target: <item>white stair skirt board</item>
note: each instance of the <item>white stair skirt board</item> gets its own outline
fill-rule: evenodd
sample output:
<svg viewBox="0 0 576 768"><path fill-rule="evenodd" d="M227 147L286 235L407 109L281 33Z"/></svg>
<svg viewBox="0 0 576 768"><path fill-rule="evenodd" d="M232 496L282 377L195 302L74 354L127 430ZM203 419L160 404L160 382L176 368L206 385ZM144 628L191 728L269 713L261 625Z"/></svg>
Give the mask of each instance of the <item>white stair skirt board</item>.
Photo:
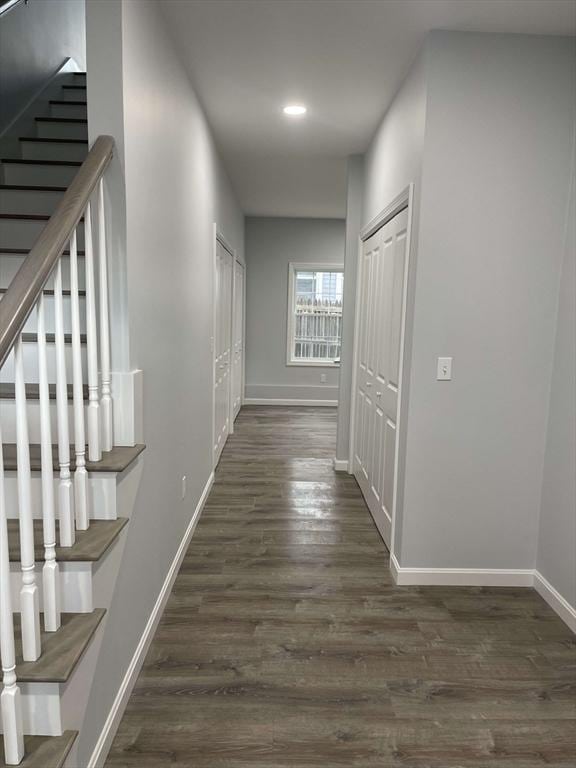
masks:
<svg viewBox="0 0 576 768"><path fill-rule="evenodd" d="M252 398L245 398L243 402L244 405L260 405L283 406L313 406L334 407L338 407L338 400L326 400L304 399L296 399Z"/></svg>
<svg viewBox="0 0 576 768"><path fill-rule="evenodd" d="M175 580L214 480L213 471L209 477L172 563L134 654L122 681L102 730L86 768L101 768L105 760L120 722L134 685L172 589Z"/></svg>
<svg viewBox="0 0 576 768"><path fill-rule="evenodd" d="M333 464L334 470L338 472L349 472L349 464L348 460L333 458Z"/></svg>
<svg viewBox="0 0 576 768"><path fill-rule="evenodd" d="M396 584L407 586L461 586L512 587L527 587L534 588L572 631L576 633L576 609L535 569L470 569L401 567L396 557L392 552L390 559L390 569Z"/></svg>

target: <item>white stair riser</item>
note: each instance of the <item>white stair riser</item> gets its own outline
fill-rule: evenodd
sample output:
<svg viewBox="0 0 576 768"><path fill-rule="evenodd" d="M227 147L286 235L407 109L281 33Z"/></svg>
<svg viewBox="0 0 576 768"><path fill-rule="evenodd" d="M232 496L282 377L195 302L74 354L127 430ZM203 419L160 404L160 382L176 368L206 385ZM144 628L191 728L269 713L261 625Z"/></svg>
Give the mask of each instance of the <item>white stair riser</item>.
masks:
<svg viewBox="0 0 576 768"><path fill-rule="evenodd" d="M61 608L62 612L88 613L97 608L105 608L110 605L113 594L113 580L119 566L125 543L126 528L124 528L98 562L59 562L61 590ZM10 563L11 590L13 609L17 613L20 609L19 596L21 585L20 563ZM35 567L36 581L39 588L40 611L43 611L42 580L43 562L37 562Z"/></svg>
<svg viewBox="0 0 576 768"><path fill-rule="evenodd" d="M5 442L16 443L16 405L14 400L4 399L0 401L0 417L2 425L2 437ZM41 443L40 418L40 409L38 400L29 400L27 405L28 429L29 441L33 443ZM51 410L51 422L53 443L57 441L57 412L55 406L55 400L50 402L54 404ZM70 401L68 409L68 415L72 440L73 411L72 402ZM87 402L84 409L85 417L85 426L87 423Z"/></svg>
<svg viewBox="0 0 576 768"><path fill-rule="evenodd" d="M21 219L0 219L0 242L4 247L17 248L31 248L47 224L47 221L43 220L38 221ZM84 249L84 243L83 224L80 223L78 229L78 249Z"/></svg>
<svg viewBox="0 0 576 768"><path fill-rule="evenodd" d="M85 711L90 691L92 687L97 660L100 653L105 616L69 680L65 684L51 683L20 683L22 701L24 733L31 735L58 736L68 729L79 730L84 723Z"/></svg>
<svg viewBox="0 0 576 768"><path fill-rule="evenodd" d="M22 264L26 254L2 254L0 257L0 287L7 288ZM65 254L62 259L63 285L63 290L70 290L70 260ZM85 277L84 256L78 256L79 285L79 290L85 290ZM50 277L46 285L46 289L53 290L54 279Z"/></svg>
<svg viewBox="0 0 576 768"><path fill-rule="evenodd" d="M59 138L88 139L87 123L78 123L52 122L36 121L36 135L40 138Z"/></svg>
<svg viewBox="0 0 576 768"><path fill-rule="evenodd" d="M58 82L61 84L80 85L86 85L86 72L68 72L62 74Z"/></svg>
<svg viewBox="0 0 576 768"><path fill-rule="evenodd" d="M36 343L25 343L23 346L25 375L27 383L38 383L38 355ZM55 344L47 344L47 359L48 379L49 383L55 383L56 377ZM14 375L13 354L10 354L0 372L0 381L11 383L14 381ZM66 364L67 380L68 384L72 384L72 353L71 344L66 344ZM84 376L84 382L87 383L86 372L87 368L86 363L86 349L84 344L82 347L82 357Z"/></svg>
<svg viewBox="0 0 576 768"><path fill-rule="evenodd" d="M87 107L83 105L71 104L66 105L64 104L51 104L50 107L51 117L68 118L74 118L87 119ZM83 100L79 98L76 100L80 101Z"/></svg>
<svg viewBox="0 0 576 768"><path fill-rule="evenodd" d="M47 192L24 190L16 190L0 189L0 213L33 214L40 214L51 215L59 203L63 195L63 192Z"/></svg>
<svg viewBox="0 0 576 768"><path fill-rule="evenodd" d="M98 472L89 474L90 512L91 519L106 520L115 520L117 516L117 475L113 473L104 473ZM18 515L17 472L11 471L5 473L6 507L8 519L16 519ZM41 478L40 472L33 472L31 486L32 506L33 518L42 519ZM59 482L58 474L54 473L54 487L57 494Z"/></svg>
<svg viewBox="0 0 576 768"><path fill-rule="evenodd" d="M75 563L59 562L61 590L61 611L66 612L86 613L94 610L93 575L93 564L89 562ZM11 588L13 611L20 612L20 601L21 575L19 562L10 562ZM38 562L35 569L36 581L38 586L40 611L43 609L42 571L43 563Z"/></svg>
<svg viewBox="0 0 576 768"><path fill-rule="evenodd" d="M88 153L88 144L58 143L28 142L21 142L22 156L25 159L56 160L62 160L83 161Z"/></svg>
<svg viewBox="0 0 576 768"><path fill-rule="evenodd" d="M87 100L87 88L62 88L60 94L59 92L58 99L61 100L72 101ZM73 85L84 85L84 83L75 81L66 84Z"/></svg>
<svg viewBox="0 0 576 768"><path fill-rule="evenodd" d="M3 182L6 184L39 185L68 186L80 168L75 166L49 165L32 165L16 163L5 164L3 166Z"/></svg>

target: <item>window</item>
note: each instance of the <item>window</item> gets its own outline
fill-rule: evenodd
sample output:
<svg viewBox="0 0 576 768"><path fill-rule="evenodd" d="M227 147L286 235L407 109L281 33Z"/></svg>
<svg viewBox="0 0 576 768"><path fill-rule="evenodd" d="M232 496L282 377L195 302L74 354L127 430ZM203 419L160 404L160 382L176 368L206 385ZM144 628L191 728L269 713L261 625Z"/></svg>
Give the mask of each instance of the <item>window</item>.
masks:
<svg viewBox="0 0 576 768"><path fill-rule="evenodd" d="M339 363L341 343L342 309L343 297L343 267L338 265L331 265L290 263L289 268L288 326L288 344L287 365L332 365Z"/></svg>

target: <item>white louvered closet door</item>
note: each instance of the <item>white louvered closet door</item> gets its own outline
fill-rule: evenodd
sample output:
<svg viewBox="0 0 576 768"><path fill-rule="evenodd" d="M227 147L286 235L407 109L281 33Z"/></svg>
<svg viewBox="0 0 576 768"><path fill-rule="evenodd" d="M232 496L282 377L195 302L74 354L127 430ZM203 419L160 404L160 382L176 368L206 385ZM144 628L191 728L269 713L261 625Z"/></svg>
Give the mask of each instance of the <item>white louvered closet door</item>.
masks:
<svg viewBox="0 0 576 768"><path fill-rule="evenodd" d="M359 314L355 403L355 427L353 471L376 523L387 545L390 544L395 475L401 332L402 321L407 238L408 212L406 208L364 242L360 263Z"/></svg>

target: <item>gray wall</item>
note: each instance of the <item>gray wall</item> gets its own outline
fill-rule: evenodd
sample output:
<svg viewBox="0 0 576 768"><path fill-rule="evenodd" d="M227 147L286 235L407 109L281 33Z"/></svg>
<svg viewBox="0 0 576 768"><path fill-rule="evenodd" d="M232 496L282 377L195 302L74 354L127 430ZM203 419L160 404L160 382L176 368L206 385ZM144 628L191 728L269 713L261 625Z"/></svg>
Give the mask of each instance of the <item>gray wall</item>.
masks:
<svg viewBox="0 0 576 768"><path fill-rule="evenodd" d="M426 43L400 88L377 130L366 155L363 166L363 184L359 184L359 169L349 176L348 206L356 218L360 209L361 213L360 222L350 220L347 233L346 272L356 274L358 251L357 239L361 228L377 215L401 192L410 184L414 184L413 231L411 246L407 323L405 348L408 358L411 346L411 325L414 277L418 256L418 228L421 186L421 176L425 131L427 87L428 47ZM338 426L338 458L346 460L351 400L351 368L347 373L342 372ZM409 391L409 381L406 375L403 384L404 398L399 430L400 451L398 493L398 504L401 509L404 483L404 468L406 424L406 407ZM353 306L345 305L345 333L350 335L349 324L352 320ZM347 366L352 366L351 354ZM401 528L397 527L395 532L399 535Z"/></svg>
<svg viewBox="0 0 576 768"><path fill-rule="evenodd" d="M566 210L567 217L566 240L561 276L547 434L541 509L540 515L537 566L539 571L560 593L571 605L576 607L576 354L576 202L573 167L570 203Z"/></svg>
<svg viewBox="0 0 576 768"><path fill-rule="evenodd" d="M570 39L507 35L485 35L441 32L430 36L426 129L411 358L410 394L400 559L402 566L515 569L535 567L536 547L557 298L564 233L573 127L574 45ZM441 354L454 356L453 382L435 381L436 358Z"/></svg>
<svg viewBox="0 0 576 768"><path fill-rule="evenodd" d="M348 461L350 430L352 375L354 344L356 283L359 242L358 236L362 223L362 193L364 160L363 156L351 156L348 160L345 251L344 289L341 365L339 387L339 404L336 449L336 458L341 461Z"/></svg>
<svg viewBox="0 0 576 768"><path fill-rule="evenodd" d="M269 218L247 217L246 222L246 260L247 264L246 309L246 398L336 400L338 396L338 368L286 366L288 291L288 266L291 261L344 264L345 226L343 221L329 219ZM320 380L321 374L326 374L327 380L323 385Z"/></svg>
<svg viewBox="0 0 576 768"><path fill-rule="evenodd" d="M0 135L11 122L69 57L73 58L83 70L85 63L85 0L29 0L28 5L21 3L0 17Z"/></svg>
<svg viewBox="0 0 576 768"><path fill-rule="evenodd" d="M413 214L414 228L417 233L420 198L420 183L426 114L427 45L424 45L377 129L361 168L358 161L350 158L347 207L349 214L346 233L346 274L354 273L354 288L358 251L358 237L363 226L376 216L401 192L410 184L414 184L414 201ZM354 332L350 327L355 304L355 294L346 293L344 310L345 316L345 333L348 344L343 350L347 358L347 371L342 370L338 416L337 459L347 460L350 435L350 421L353 350L349 348ZM400 454L398 489L401 496L403 485L403 449ZM417 257L417 238L413 238L410 261L414 271ZM402 447L405 439L405 418L401 418L399 439ZM410 349L410 328L407 328L406 348ZM407 380L403 391L409 390Z"/></svg>
<svg viewBox="0 0 576 768"><path fill-rule="evenodd" d="M367 224L408 182L415 182L415 198L406 341L403 421L395 552L402 566L427 568L538 569L572 605L576 598L574 311L574 198L568 198L574 126L575 56L573 38L434 32L430 37L378 130L365 158L362 224ZM454 381L441 384L434 379L437 356L454 356Z"/></svg>
<svg viewBox="0 0 576 768"><path fill-rule="evenodd" d="M112 604L108 616L88 708L79 739L78 765L85 765L110 708L212 468L212 357L210 339L212 332L213 222L217 221L226 238L241 256L243 252L243 216L222 168L205 118L166 30L159 5L149 0L89 0L87 17L92 110L100 116L98 131L113 131L123 155L118 161L126 177L126 271L130 318L129 367L144 370L144 465ZM123 78L123 91L112 88L113 101L106 103L107 84ZM183 501L180 495L182 475L187 475L187 495Z"/></svg>

